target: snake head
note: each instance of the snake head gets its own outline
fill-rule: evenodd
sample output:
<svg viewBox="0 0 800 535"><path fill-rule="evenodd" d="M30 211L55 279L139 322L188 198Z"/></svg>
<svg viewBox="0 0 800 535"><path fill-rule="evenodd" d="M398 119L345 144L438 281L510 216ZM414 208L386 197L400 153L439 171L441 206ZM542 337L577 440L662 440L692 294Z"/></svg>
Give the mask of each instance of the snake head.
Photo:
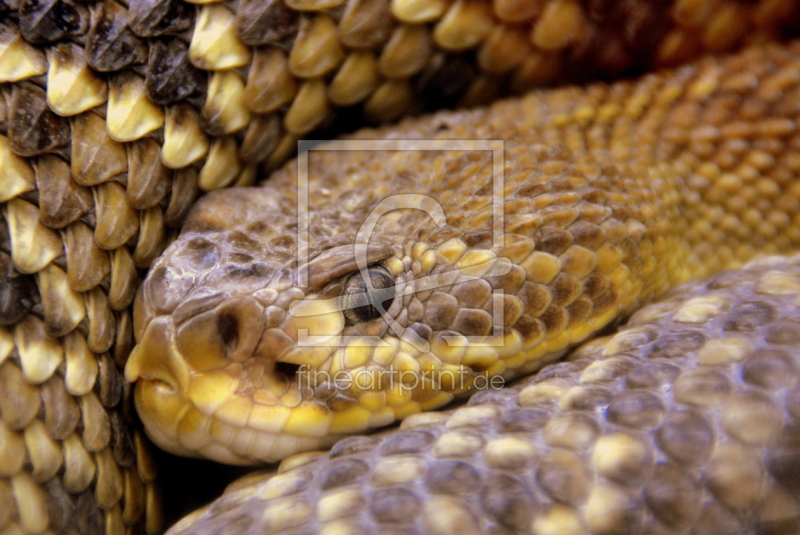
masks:
<svg viewBox="0 0 800 535"><path fill-rule="evenodd" d="M136 383L135 402L150 437L163 448L175 453L240 464L279 460L294 452L326 447L340 437L388 424L411 413L441 406L469 388L469 382L482 372L453 361L455 354L467 350L450 347L441 334L458 334L447 330L436 333L422 321L418 291L431 295L443 286L450 288L462 272L428 254L424 262L425 278L418 264L424 253L420 247L409 256L406 252L407 232L378 232L360 256L353 250L356 233L338 221L344 232L330 235L323 230L323 222L311 221L312 243L305 262L297 260L296 217L289 198L269 188L218 192L206 196L192 212L181 235L153 265L135 300L134 323L137 344L126 366L126 379ZM410 385L395 374L440 371L443 367L450 372L445 384ZM452 317L457 313L457 301L443 293L429 301L430 314ZM473 329L491 328L491 318L484 312ZM496 265L493 255L487 271Z"/></svg>
<svg viewBox="0 0 800 535"><path fill-rule="evenodd" d="M310 381L310 372L333 369L345 332L378 333L381 321L368 301L358 300L358 277L351 246L345 245L352 235L316 236L307 262L298 264L296 242L296 216L290 199L269 188L211 193L192 212L181 235L154 265L136 297L133 320L137 344L126 366L126 379L136 383L135 402L150 437L163 448L176 454L205 457L236 464L279 460L292 453L327 446L338 437L375 425L385 425L396 418L390 409L372 413L359 407L358 399L331 381ZM366 252L371 266L394 254L390 244L383 242ZM369 267L383 286L394 292L394 276L384 267ZM393 296L380 302L397 315L400 302L392 309ZM298 266L303 268L307 284L298 283Z"/></svg>

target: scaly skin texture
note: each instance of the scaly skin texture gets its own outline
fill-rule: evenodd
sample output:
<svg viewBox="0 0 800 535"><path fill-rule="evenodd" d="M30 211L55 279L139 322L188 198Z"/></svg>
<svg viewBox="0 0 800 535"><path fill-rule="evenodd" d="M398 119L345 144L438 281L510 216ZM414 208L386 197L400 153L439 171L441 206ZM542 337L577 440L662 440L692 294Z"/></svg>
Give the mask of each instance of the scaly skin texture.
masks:
<svg viewBox="0 0 800 535"><path fill-rule="evenodd" d="M798 33L797 0L685 0L657 2L538 1L294 0L251 0L193 3L176 0L7 0L0 2L0 268L0 430L0 532L118 533L132 529L158 533L162 520L154 459L132 409L131 392L120 372L133 345L131 303L144 272L172 239L200 192L227 186L252 184L260 174L283 164L295 149L295 141L345 115L351 127L363 120L379 122L444 104L473 105L540 85L629 74Z"/></svg>
<svg viewBox="0 0 800 535"><path fill-rule="evenodd" d="M340 441L329 453L301 454L282 462L277 474L246 477L231 486L219 500L183 519L167 533L172 535L215 533L386 533L463 534L494 533L577 534L581 533L714 534L797 533L800 528L800 334L800 257L775 257L752 264L746 271L722 272L707 282L686 284L661 302L641 309L618 334L590 343L571 356L570 362L554 365L510 388L477 393L464 408L438 413L423 413L406 418L398 430Z"/></svg>
<svg viewBox="0 0 800 535"><path fill-rule="evenodd" d="M258 189L227 190L208 195L195 206L179 238L155 264L137 299L133 323L139 343L128 362L125 377L136 382L135 402L150 437L168 451L240 464L278 460L291 453L328 446L342 435L357 433L441 405L493 377L508 380L539 369L577 344L683 281L740 266L756 253L787 252L800 246L800 186L797 182L800 109L800 44L760 46L728 58L708 58L675 71L649 75L638 81L540 92L471 112L442 113L387 129L360 132L330 151L312 151L308 159L308 262L297 261L297 166L291 163ZM347 292L357 267L353 246L363 228L369 228L363 262L395 284L387 316L348 322L337 298ZM493 172L491 151L460 150L358 151L360 140L446 140L462 139L503 140L502 176ZM502 237L493 242L492 194L503 201ZM382 337L384 347L365 345L366 336ZM312 348L302 337L309 335L324 341ZM433 224L434 208L442 210L446 219ZM336 374L346 372L352 380L337 383ZM427 201L406 197L423 192Z"/></svg>

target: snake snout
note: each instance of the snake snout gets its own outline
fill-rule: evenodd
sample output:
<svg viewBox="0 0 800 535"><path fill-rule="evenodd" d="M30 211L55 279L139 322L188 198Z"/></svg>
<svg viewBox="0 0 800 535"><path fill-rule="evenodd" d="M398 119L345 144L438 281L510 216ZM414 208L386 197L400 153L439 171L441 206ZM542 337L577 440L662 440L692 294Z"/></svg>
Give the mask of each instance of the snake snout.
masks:
<svg viewBox="0 0 800 535"><path fill-rule="evenodd" d="M264 321L262 308L252 299L247 297L239 297L230 299L218 307L215 311L217 319L217 333L227 357L231 360L240 362L252 357L264 329Z"/></svg>

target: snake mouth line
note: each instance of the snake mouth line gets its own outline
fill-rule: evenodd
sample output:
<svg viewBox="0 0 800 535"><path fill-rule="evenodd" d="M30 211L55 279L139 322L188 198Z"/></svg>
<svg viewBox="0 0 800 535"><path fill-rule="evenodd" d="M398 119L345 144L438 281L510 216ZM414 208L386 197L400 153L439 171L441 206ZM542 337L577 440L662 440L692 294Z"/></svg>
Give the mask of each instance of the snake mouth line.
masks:
<svg viewBox="0 0 800 535"><path fill-rule="evenodd" d="M176 394L178 389L176 384L173 382L161 379L159 378L149 377L147 378L141 378L140 380L143 384L147 384L151 388L158 390L168 395L172 395Z"/></svg>

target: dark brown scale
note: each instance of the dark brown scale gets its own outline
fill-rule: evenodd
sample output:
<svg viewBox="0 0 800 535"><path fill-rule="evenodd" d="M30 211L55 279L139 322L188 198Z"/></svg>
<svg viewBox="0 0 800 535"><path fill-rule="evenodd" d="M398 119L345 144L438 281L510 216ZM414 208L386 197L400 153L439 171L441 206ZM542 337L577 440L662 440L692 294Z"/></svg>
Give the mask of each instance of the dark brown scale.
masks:
<svg viewBox="0 0 800 535"><path fill-rule="evenodd" d="M558 256L565 252L573 244L573 236L567 231L559 228L551 227L544 227L535 235L536 250Z"/></svg>
<svg viewBox="0 0 800 535"><path fill-rule="evenodd" d="M533 317L537 317L546 311L552 302L553 296L550 290L545 286L525 281L517 295L524 304L526 313Z"/></svg>
<svg viewBox="0 0 800 535"><path fill-rule="evenodd" d="M515 295L519 292L525 283L526 275L525 271L517 265L513 265L508 273L504 275L493 277L487 277L485 280L491 285L492 289L498 289L502 290L504 294ZM505 256L502 251L497 255L501 257Z"/></svg>
<svg viewBox="0 0 800 535"><path fill-rule="evenodd" d="M626 379L626 387L635 389L642 388L657 388L672 384L680 373L680 368L672 364L661 361L657 361L648 366L641 366L631 372Z"/></svg>
<svg viewBox="0 0 800 535"><path fill-rule="evenodd" d="M173 171L162 164L160 157L160 147L154 140L146 138L127 144L128 166L128 180L126 195L131 206L140 210L144 210L159 204L168 193L172 184Z"/></svg>
<svg viewBox="0 0 800 535"><path fill-rule="evenodd" d="M514 325L513 328L518 332L523 339L530 340L536 340L544 337L546 330L546 326L542 320L524 314Z"/></svg>
<svg viewBox="0 0 800 535"><path fill-rule="evenodd" d="M242 161L251 164L259 163L267 158L277 146L283 132L281 126L281 122L278 116L274 114L267 114L263 115L255 115L249 124L239 151Z"/></svg>
<svg viewBox="0 0 800 535"><path fill-rule="evenodd" d="M113 411L109 413L111 428L111 440L110 444L115 462L122 467L129 468L133 466L135 462L135 451L130 429L130 423L123 420L119 412Z"/></svg>
<svg viewBox="0 0 800 535"><path fill-rule="evenodd" d="M36 156L68 146L70 139L70 128L68 120L59 116L51 111L47 104L45 90L30 82L21 82L13 85L9 106L8 135L11 148L18 155L28 157Z"/></svg>
<svg viewBox="0 0 800 535"><path fill-rule="evenodd" d="M346 458L332 463L321 476L322 480L320 487L322 490L326 490L351 484L363 477L369 472L369 465L362 461L350 458Z"/></svg>
<svg viewBox="0 0 800 535"><path fill-rule="evenodd" d="M328 455L331 459L355 454L363 452L369 451L375 447L377 443L373 438L364 436L365 437L352 437L344 439L336 444L330 451Z"/></svg>
<svg viewBox="0 0 800 535"><path fill-rule="evenodd" d="M431 492L438 494L444 494L456 496L469 493L477 486L480 485L481 480L480 473L472 466L468 463L463 461L445 460L438 460L430 465L427 469L425 476L425 484Z"/></svg>
<svg viewBox="0 0 800 535"><path fill-rule="evenodd" d="M0 287L0 326L9 326L14 324L22 318L39 300L39 296L35 278L33 276L20 274L14 267L10 256L5 252L0 252L0 276L5 282Z"/></svg>
<svg viewBox="0 0 800 535"><path fill-rule="evenodd" d="M558 274L554 280L548 286L552 295L552 306L556 306L561 307L570 305L580 296L583 291L583 286L577 278L562 272Z"/></svg>
<svg viewBox="0 0 800 535"><path fill-rule="evenodd" d="M23 431L37 414L43 402L43 397L40 392L24 381L20 368L13 361L7 360L0 367L0 386L5 395L0 397L0 413L6 426L13 431Z"/></svg>
<svg viewBox="0 0 800 535"><path fill-rule="evenodd" d="M399 455L409 453L417 453L426 450L435 440L435 436L425 431L409 431L411 432L399 433L385 441L380 446L380 454L384 456L395 455Z"/></svg>
<svg viewBox="0 0 800 535"><path fill-rule="evenodd" d="M61 481L57 478L50 478L44 485L44 489L48 497L48 511L53 522L51 528L57 533L68 533L77 531L77 526L71 524L76 524L76 505L74 496L65 489Z"/></svg>
<svg viewBox="0 0 800 535"><path fill-rule="evenodd" d="M4 217L0 222L0 251L10 255L11 251L11 243L8 224Z"/></svg>
<svg viewBox="0 0 800 535"><path fill-rule="evenodd" d="M427 65L417 77L415 83L415 92L422 97L430 109L446 107L452 107L465 92L478 74L475 66L475 62L468 58L468 54L451 54L437 53L432 56Z"/></svg>
<svg viewBox="0 0 800 535"><path fill-rule="evenodd" d="M687 404L699 406L721 406L730 394L732 390L732 386L726 374L712 369L699 369L683 373L674 384L674 395L676 400Z"/></svg>
<svg viewBox="0 0 800 535"><path fill-rule="evenodd" d="M253 46L272 44L276 44L297 34L299 27L299 14L285 6L284 0L244 0L239 2L236 17L236 26L239 37L244 43Z"/></svg>
<svg viewBox="0 0 800 535"><path fill-rule="evenodd" d="M145 83L148 95L154 103L162 105L172 104L188 97L205 91L207 83L207 75L190 63L188 55L188 45L178 38L154 40L150 42L149 57L147 64Z"/></svg>
<svg viewBox="0 0 800 535"><path fill-rule="evenodd" d="M800 493L800 426L796 424L792 427L788 428L783 437L787 445L775 449L770 452L766 460L766 466L771 475L796 496Z"/></svg>
<svg viewBox="0 0 800 535"><path fill-rule="evenodd" d="M698 481L678 465L666 462L656 464L650 480L644 488L645 499L649 507L660 521L669 526L682 527L690 523L695 519L700 507L702 490Z"/></svg>
<svg viewBox="0 0 800 535"><path fill-rule="evenodd" d="M81 419L80 409L74 398L67 392L63 380L57 375L45 382L41 391L44 410L44 423L48 436L54 440L63 440L73 433Z"/></svg>
<svg viewBox="0 0 800 535"><path fill-rule="evenodd" d="M661 338L651 346L650 358L682 358L688 353L699 349L706 343L706 337L702 332L687 330L668 335Z"/></svg>
<svg viewBox="0 0 800 535"><path fill-rule="evenodd" d="M607 407L612 400L615 393L609 389L605 387L597 385L587 385L574 390L562 401L564 408L577 411L598 411Z"/></svg>
<svg viewBox="0 0 800 535"><path fill-rule="evenodd" d="M492 316L482 310L461 308L458 311L451 325L452 329L465 336L486 336L490 334L492 330Z"/></svg>
<svg viewBox="0 0 800 535"><path fill-rule="evenodd" d="M480 500L484 511L498 523L510 529L524 532L530 524L531 520L537 509L536 499L529 486L518 479L506 474L491 475L485 482L480 493Z"/></svg>
<svg viewBox="0 0 800 535"><path fill-rule="evenodd" d="M181 0L137 0L128 4L128 16L127 21L130 28L137 36L145 38L158 37L166 35L174 35L191 28L195 18L195 10L193 6Z"/></svg>
<svg viewBox="0 0 800 535"><path fill-rule="evenodd" d="M569 317L566 311L563 307L551 306L547 311L540 316L540 319L548 333L557 333L563 331L567 326L569 322Z"/></svg>
<svg viewBox="0 0 800 535"><path fill-rule="evenodd" d="M490 299L492 292L491 286L484 279L475 279L455 284L450 291L451 295L457 298L460 306L464 308L480 308Z"/></svg>
<svg viewBox="0 0 800 535"><path fill-rule="evenodd" d="M93 15L86 45L87 61L92 68L101 72L115 72L132 65L143 64L148 60L148 50L146 42L135 35L127 25L127 13L123 7L112 1L103 3Z"/></svg>
<svg viewBox="0 0 800 535"><path fill-rule="evenodd" d="M499 432L504 433L527 433L534 432L541 429L548 422L548 415L546 411L535 409L519 409L509 412L504 412L498 425Z"/></svg>
<svg viewBox="0 0 800 535"><path fill-rule="evenodd" d="M479 249L482 248L489 248L492 240L492 231L487 229L479 229L477 230L471 230L465 231L462 238L467 247Z"/></svg>
<svg viewBox="0 0 800 535"><path fill-rule="evenodd" d="M775 324L766 329L765 337L767 341L773 344L788 345L797 346L800 342L800 317L782 319Z"/></svg>
<svg viewBox="0 0 800 535"><path fill-rule="evenodd" d="M98 379L95 385L96 390L101 403L108 408L116 407L120 403L123 390L124 379L108 355L102 355L98 360L99 368Z"/></svg>
<svg viewBox="0 0 800 535"><path fill-rule="evenodd" d="M591 475L581 458L573 454L559 452L542 458L541 462L536 472L536 482L552 499L569 504L577 505L586 499L589 489L589 483Z"/></svg>
<svg viewBox="0 0 800 535"><path fill-rule="evenodd" d="M611 400L606 412L606 417L609 422L632 427L645 429L657 427L661 422L666 406L660 397L651 392L631 390L619 393Z"/></svg>
<svg viewBox="0 0 800 535"><path fill-rule="evenodd" d="M202 271L214 268L220 262L220 252L218 246L206 239L198 236L187 242L181 252L179 253L185 261L197 271Z"/></svg>
<svg viewBox="0 0 800 535"><path fill-rule="evenodd" d="M606 234L602 227L586 221L578 221L570 226L568 229L572 236L575 244L594 250L606 243Z"/></svg>
<svg viewBox="0 0 800 535"><path fill-rule="evenodd" d="M62 228L79 219L90 212L94 207L91 190L76 183L72 177L69 163L58 156L52 155L45 155L38 158L34 167L39 191L40 222L51 228Z"/></svg>
<svg viewBox="0 0 800 535"><path fill-rule="evenodd" d="M752 302L748 302L740 305L733 309L723 327L727 331L751 332L758 328L774 322L778 317L777 311L770 305L766 303Z"/></svg>
<svg viewBox="0 0 800 535"><path fill-rule="evenodd" d="M454 296L440 292L434 292L431 296L424 304L424 322L435 331L440 331L448 329L458 311L458 302Z"/></svg>
<svg viewBox="0 0 800 535"><path fill-rule="evenodd" d="M19 7L19 17L20 31L24 38L31 43L40 44L50 43L71 37L78 37L84 35L89 27L89 12L86 6L69 0L23 0Z"/></svg>
<svg viewBox="0 0 800 535"><path fill-rule="evenodd" d="M371 500L370 512L379 523L395 524L399 523L404 524L409 523L413 523L421 505L419 498L411 490L403 488L376 489Z"/></svg>
<svg viewBox="0 0 800 535"><path fill-rule="evenodd" d="M593 303L589 299L583 298L579 298L566 307L565 309L569 316L569 320L568 327L581 324L590 317L593 309Z"/></svg>
<svg viewBox="0 0 800 535"><path fill-rule="evenodd" d="M756 353L742 368L742 379L747 383L772 390L776 390L790 386L794 380L793 378L797 373L799 364L795 361L789 353L784 350L778 349L774 350L766 350Z"/></svg>
<svg viewBox="0 0 800 535"><path fill-rule="evenodd" d="M666 417L664 422L655 432L656 441L660 449L676 462L692 465L701 465L707 461L711 453L715 440L714 430L703 416L697 412L685 411L673 413Z"/></svg>
<svg viewBox="0 0 800 535"><path fill-rule="evenodd" d="M78 533L95 534L100 534L105 533L105 515L96 502L93 490L90 488L79 494L76 500L76 512L74 516L75 522L77 526Z"/></svg>
<svg viewBox="0 0 800 535"><path fill-rule="evenodd" d="M506 327L513 327L519 318L523 315L524 309L522 303L518 298L506 295L503 299L503 316L502 325ZM491 309L489 309L489 310L491 314ZM487 305L487 307L492 305Z"/></svg>

